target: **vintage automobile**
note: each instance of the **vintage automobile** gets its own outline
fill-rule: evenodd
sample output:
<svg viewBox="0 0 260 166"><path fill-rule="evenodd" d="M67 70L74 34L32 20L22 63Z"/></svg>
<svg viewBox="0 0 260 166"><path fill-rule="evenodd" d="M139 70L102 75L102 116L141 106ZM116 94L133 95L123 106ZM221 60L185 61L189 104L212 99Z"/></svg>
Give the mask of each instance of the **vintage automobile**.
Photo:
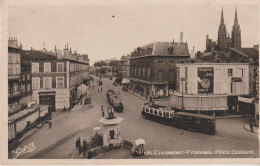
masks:
<svg viewBox="0 0 260 166"><path fill-rule="evenodd" d="M145 141L142 139L138 139L134 141L133 146L131 149L131 152L134 157L143 156L144 154L144 147Z"/></svg>
<svg viewBox="0 0 260 166"><path fill-rule="evenodd" d="M91 103L91 98L87 97L85 100L85 106L87 104L91 104L92 102Z"/></svg>
<svg viewBox="0 0 260 166"><path fill-rule="evenodd" d="M102 80L99 80L99 85L103 85L103 84Z"/></svg>

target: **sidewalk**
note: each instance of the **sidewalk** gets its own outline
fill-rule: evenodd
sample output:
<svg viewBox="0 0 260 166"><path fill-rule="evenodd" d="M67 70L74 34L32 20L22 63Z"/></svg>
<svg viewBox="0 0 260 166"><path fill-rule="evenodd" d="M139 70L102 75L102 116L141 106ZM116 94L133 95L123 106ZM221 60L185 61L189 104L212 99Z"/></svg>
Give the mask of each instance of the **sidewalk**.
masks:
<svg viewBox="0 0 260 166"><path fill-rule="evenodd" d="M80 101L79 104L76 105L72 108L71 112L80 110L85 106L84 102L87 97L88 96L83 96L82 100L82 104Z"/></svg>
<svg viewBox="0 0 260 166"><path fill-rule="evenodd" d="M243 118L243 115L226 115L224 116L215 116L215 119L224 119L237 118ZM245 117L255 117L252 115L245 115Z"/></svg>

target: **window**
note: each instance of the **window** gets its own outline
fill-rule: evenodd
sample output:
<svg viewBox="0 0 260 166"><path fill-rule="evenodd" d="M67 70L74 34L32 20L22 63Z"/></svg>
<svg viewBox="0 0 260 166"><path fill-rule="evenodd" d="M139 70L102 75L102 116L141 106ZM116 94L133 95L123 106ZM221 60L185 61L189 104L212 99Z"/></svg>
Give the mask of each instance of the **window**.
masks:
<svg viewBox="0 0 260 166"><path fill-rule="evenodd" d="M46 73L50 73L51 71L51 63L44 63L44 72Z"/></svg>
<svg viewBox="0 0 260 166"><path fill-rule="evenodd" d="M231 77L233 76L233 69L228 69L228 76Z"/></svg>
<svg viewBox="0 0 260 166"><path fill-rule="evenodd" d="M64 77L56 77L56 88L64 88Z"/></svg>
<svg viewBox="0 0 260 166"><path fill-rule="evenodd" d="M39 71L39 63L32 63L32 73L38 73Z"/></svg>
<svg viewBox="0 0 260 166"><path fill-rule="evenodd" d="M27 84L27 92L30 92L31 91L30 84Z"/></svg>
<svg viewBox="0 0 260 166"><path fill-rule="evenodd" d="M30 74L27 74L27 80L30 80Z"/></svg>
<svg viewBox="0 0 260 166"><path fill-rule="evenodd" d="M150 66L149 68L148 66L147 75L149 79L151 76Z"/></svg>
<svg viewBox="0 0 260 166"><path fill-rule="evenodd" d="M63 69L63 63L57 63L57 72L64 72Z"/></svg>
<svg viewBox="0 0 260 166"><path fill-rule="evenodd" d="M158 78L161 78L162 76L162 71L158 70Z"/></svg>
<svg viewBox="0 0 260 166"><path fill-rule="evenodd" d="M170 71L170 78L174 78L174 73L172 69Z"/></svg>
<svg viewBox="0 0 260 166"><path fill-rule="evenodd" d="M158 60L158 63L162 63L163 61L162 60Z"/></svg>
<svg viewBox="0 0 260 166"><path fill-rule="evenodd" d="M168 48L168 53L171 55L175 54L174 53L174 49L175 48L172 47Z"/></svg>
<svg viewBox="0 0 260 166"><path fill-rule="evenodd" d="M25 85L22 85L22 93L25 93L26 89Z"/></svg>
<svg viewBox="0 0 260 166"><path fill-rule="evenodd" d="M13 74L12 69L12 65L8 65L8 75L12 75Z"/></svg>
<svg viewBox="0 0 260 166"><path fill-rule="evenodd" d="M22 81L25 81L25 75L22 75Z"/></svg>
<svg viewBox="0 0 260 166"><path fill-rule="evenodd" d="M40 77L32 77L32 89L35 90L40 89Z"/></svg>
<svg viewBox="0 0 260 166"><path fill-rule="evenodd" d="M43 89L48 89L52 88L52 77L43 77Z"/></svg>
<svg viewBox="0 0 260 166"><path fill-rule="evenodd" d="M174 63L174 60L170 60L170 63Z"/></svg>

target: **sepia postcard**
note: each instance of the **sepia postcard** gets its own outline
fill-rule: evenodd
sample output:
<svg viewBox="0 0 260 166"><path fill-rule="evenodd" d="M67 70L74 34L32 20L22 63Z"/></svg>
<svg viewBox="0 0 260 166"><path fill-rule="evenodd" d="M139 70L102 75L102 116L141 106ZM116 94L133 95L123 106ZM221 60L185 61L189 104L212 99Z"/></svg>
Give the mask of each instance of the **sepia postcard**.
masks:
<svg viewBox="0 0 260 166"><path fill-rule="evenodd" d="M107 1L103 0L36 0L1 0L1 85L1 165L82 165L103 165L118 164L122 165L187 164L259 164L259 9L259 1L255 0L212 0L163 0L142 0L138 1L116 0Z"/></svg>

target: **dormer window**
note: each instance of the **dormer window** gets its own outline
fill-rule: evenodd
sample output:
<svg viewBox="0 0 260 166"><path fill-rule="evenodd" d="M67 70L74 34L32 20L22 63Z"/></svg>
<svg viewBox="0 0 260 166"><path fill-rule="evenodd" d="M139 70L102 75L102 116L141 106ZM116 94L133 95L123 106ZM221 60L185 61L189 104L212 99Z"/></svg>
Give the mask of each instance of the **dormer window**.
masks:
<svg viewBox="0 0 260 166"><path fill-rule="evenodd" d="M174 49L175 48L172 47L168 48L168 53L171 55L175 54L174 53Z"/></svg>

